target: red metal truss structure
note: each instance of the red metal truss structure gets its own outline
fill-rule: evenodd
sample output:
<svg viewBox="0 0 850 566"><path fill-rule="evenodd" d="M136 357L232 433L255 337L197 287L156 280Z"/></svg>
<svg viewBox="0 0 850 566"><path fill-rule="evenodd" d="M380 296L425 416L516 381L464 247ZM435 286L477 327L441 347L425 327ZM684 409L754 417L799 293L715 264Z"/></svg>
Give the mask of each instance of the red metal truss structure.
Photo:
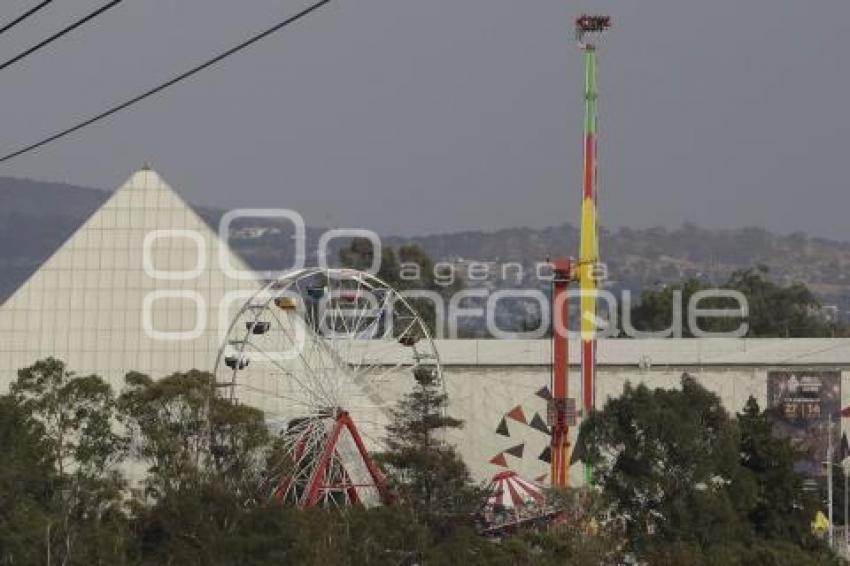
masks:
<svg viewBox="0 0 850 566"><path fill-rule="evenodd" d="M298 423L288 434L294 435L295 449L289 452L293 458L291 462L286 462L273 496L280 503L291 503L302 507L363 505L368 506L386 503L390 500L385 477L369 453L356 425L348 412L339 409L333 419L319 417Z"/></svg>

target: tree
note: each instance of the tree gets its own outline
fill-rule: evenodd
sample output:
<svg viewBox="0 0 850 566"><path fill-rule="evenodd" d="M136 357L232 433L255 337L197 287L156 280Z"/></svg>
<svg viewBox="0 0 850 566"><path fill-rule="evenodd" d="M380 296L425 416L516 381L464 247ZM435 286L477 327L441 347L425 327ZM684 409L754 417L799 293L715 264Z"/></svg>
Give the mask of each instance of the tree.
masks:
<svg viewBox="0 0 850 566"><path fill-rule="evenodd" d="M830 324L819 313L820 303L805 284L797 282L781 287L768 278L768 270L764 267L751 269L734 272L724 287L742 292L747 297L749 304L750 337L824 337L843 332L841 328Z"/></svg>
<svg viewBox="0 0 850 566"><path fill-rule="evenodd" d="M145 482L147 499L136 503L137 552L144 563L227 564L226 550L240 531L240 523L250 508L256 504L271 440L262 412L244 405L233 404L214 395L214 375L194 370L186 373L176 373L156 381L145 375L134 373L126 375L127 387L119 400L126 425L133 436L134 454L149 466Z"/></svg>
<svg viewBox="0 0 850 566"><path fill-rule="evenodd" d="M812 292L802 283L792 283L786 286L781 286L770 280L767 268L760 266L754 269L737 270L718 288L740 292L747 299L748 313L747 320L749 337L822 337L849 334L846 325L827 321L819 312L820 304ZM686 309L692 296L697 292L712 288L704 281L692 278L679 283L670 285L658 290L646 290L642 292L640 302L632 308L630 315L632 325L636 330L655 331L668 329L672 321L675 293L681 293L683 309ZM699 321L700 329L712 332L731 331L738 327L742 320L734 318L726 319L712 318ZM741 307L734 300L718 297L700 301L700 308L728 309ZM694 330L687 325L687 316L683 316L683 337L693 337Z"/></svg>
<svg viewBox="0 0 850 566"><path fill-rule="evenodd" d="M367 270L373 265L375 251L372 242L365 238L353 238L347 248L342 248L339 253L340 264L346 268L361 270ZM376 276L393 286L398 285L399 279L398 260L394 248L382 246L380 262Z"/></svg>
<svg viewBox="0 0 850 566"><path fill-rule="evenodd" d="M390 247L381 247L381 260L377 276L391 287L403 295L410 291L428 291L436 293L446 303L453 294L463 289L463 282L454 276L444 281L436 271L434 262L423 249L416 245L401 245L397 251ZM368 239L354 238L348 248L340 249L340 262L345 267L364 270L371 266L374 256L372 244ZM438 315L436 311L438 307L431 299L409 296L408 301L421 318L431 334L438 335L443 329L437 329Z"/></svg>
<svg viewBox="0 0 850 566"><path fill-rule="evenodd" d="M4 454L0 461L0 564L35 564L43 561L46 553L44 544L47 527L50 522L50 505L54 497L53 490L56 483L53 454L43 435L43 426L36 421L9 396L0 397L0 444Z"/></svg>
<svg viewBox="0 0 850 566"><path fill-rule="evenodd" d="M612 517L622 525L630 545L637 551L645 551L660 540L666 543L686 542L704 549L713 543L738 536L747 530L736 511L752 499L751 488L739 472L737 434L717 396L705 390L691 377L683 375L680 390L649 389L643 385L636 387L627 384L620 398L608 400L603 410L594 413L582 425L581 436L584 447L594 464L594 483L600 488Z"/></svg>
<svg viewBox="0 0 850 566"><path fill-rule="evenodd" d="M264 470L266 453L270 446L271 440L262 412L249 406L234 404L215 395L213 375L193 370L185 373L176 373L156 381L140 373L131 373L126 376L127 387L119 399L124 421L132 435L134 454L149 465L147 484L149 495L155 498L186 490L190 491L210 478L224 483L242 497L250 498L256 495L252 488L259 485Z"/></svg>
<svg viewBox="0 0 850 566"><path fill-rule="evenodd" d="M411 508L417 519L436 531L449 532L460 523L469 523L479 504L481 493L472 483L469 471L455 449L441 438L444 429L461 427L463 422L445 414L447 398L437 375L431 368L421 367L414 372L416 384L413 391L405 396L392 411L391 422L387 428L387 450L377 456L378 461L386 468L391 489L396 492L401 503Z"/></svg>
<svg viewBox="0 0 850 566"><path fill-rule="evenodd" d="M733 419L721 408L719 398L699 385L691 376L683 375L680 390L655 389L627 384L621 398L613 399L583 423L580 438L595 463L593 480L608 516L623 527L627 546L642 560L652 564L836 564L836 557L809 534L815 507L793 470L794 454L788 440L773 438L768 414L761 412L752 398L741 415Z"/></svg>
<svg viewBox="0 0 850 566"><path fill-rule="evenodd" d="M123 457L127 440L113 430L117 417L115 401L111 387L98 376L78 377L66 370L64 363L53 358L48 358L18 372L18 380L10 386L11 395L20 408L28 412L43 426L45 438L50 445L58 474L74 473L83 476L93 476L104 470L111 470Z"/></svg>
<svg viewBox="0 0 850 566"><path fill-rule="evenodd" d="M65 363L49 357L17 372L19 377L10 387L11 397L16 405L36 422L40 432L41 446L47 449L55 473L50 476L51 511L45 534L49 556L61 563L86 562L95 557L110 557L116 547L103 547L80 545L83 550L78 550L79 538L91 538L94 531L109 532L123 527L121 492L124 482L116 467L123 459L127 444L126 439L116 431L117 415L115 400L110 386L98 376L79 377L66 370Z"/></svg>
<svg viewBox="0 0 850 566"><path fill-rule="evenodd" d="M817 501L803 490L802 479L793 469L797 455L789 440L778 438L773 434L773 425L770 413L761 411L756 400L750 396L743 411L737 418L741 435L741 465L750 471L756 483L757 493L755 504L748 514L749 520L757 534L765 538L788 541L796 545L810 547L814 545L810 524L817 510Z"/></svg>
<svg viewBox="0 0 850 566"><path fill-rule="evenodd" d="M673 314L676 294L681 294L681 303L684 311L693 294L706 288L704 282L696 279L689 279L680 283L666 286L658 290L644 290L641 294L639 303L632 308L630 315L630 324L638 331L660 331L669 328L674 318ZM683 337L692 337L691 329L687 325L687 318L683 313L683 322L682 333Z"/></svg>
<svg viewBox="0 0 850 566"><path fill-rule="evenodd" d="M563 490L550 490L547 494L547 503L554 509L558 509L564 514L565 520L548 526L546 530L525 530L501 542L510 552L518 552L517 563L529 562L518 558L525 555L538 564L567 564L581 566L619 565L624 563L623 542L623 534L615 525L608 521L602 498L596 497L586 488Z"/></svg>

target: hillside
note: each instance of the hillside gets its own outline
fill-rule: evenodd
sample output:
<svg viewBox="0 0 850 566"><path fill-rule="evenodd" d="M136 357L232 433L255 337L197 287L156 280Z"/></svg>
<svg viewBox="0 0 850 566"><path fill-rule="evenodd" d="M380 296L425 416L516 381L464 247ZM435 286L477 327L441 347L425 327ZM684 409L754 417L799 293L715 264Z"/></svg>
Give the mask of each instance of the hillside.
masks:
<svg viewBox="0 0 850 566"><path fill-rule="evenodd" d="M718 282L724 280L732 270L761 264L768 267L773 277L781 282L802 281L810 285L824 303L837 305L846 312L850 306L850 243L808 237L802 233L780 235L758 228L745 228L734 230L710 230L691 225L678 228L622 229L602 232L602 254L609 266L612 287L637 290L692 276ZM19 285L109 196L108 192L76 186L0 177L0 299L5 298ZM408 238L386 237L383 243L393 246L409 243L420 245L437 261L449 261L460 266L471 260L489 262L497 275L500 263L519 262L530 268L535 262L560 255L560 250L577 250L579 235L575 226L565 225L540 229L512 228L490 232L468 231ZM290 254L280 251L292 248L288 230L281 225L264 233L234 237L233 244L237 251L257 268L272 268L284 264ZM201 209L201 215L214 224L220 216L220 211ZM495 288L512 284L497 277L486 284ZM308 231L308 241L315 242L322 230L315 228ZM314 244L309 244L308 262L315 259ZM526 269L526 283L533 283L533 273Z"/></svg>
<svg viewBox="0 0 850 566"><path fill-rule="evenodd" d="M107 192L88 188L56 183L46 183L0 176L0 300L8 295L19 285L109 196Z"/></svg>
<svg viewBox="0 0 850 566"><path fill-rule="evenodd" d="M689 277L695 277L718 283L724 281L733 270L760 265L767 266L773 278L780 282L804 281L825 301L850 306L850 243L809 237L800 232L787 235L779 235L760 228L751 227L732 230L710 230L686 223L679 228L620 229L616 231L601 230L601 255L609 266L612 286L636 290ZM578 250L579 231L568 223L561 226L539 229L515 228L489 232L464 232L403 239L389 238L387 242L393 244L404 242L419 244L435 258L479 260L497 262L521 262L528 265L550 256L557 257L559 250Z"/></svg>

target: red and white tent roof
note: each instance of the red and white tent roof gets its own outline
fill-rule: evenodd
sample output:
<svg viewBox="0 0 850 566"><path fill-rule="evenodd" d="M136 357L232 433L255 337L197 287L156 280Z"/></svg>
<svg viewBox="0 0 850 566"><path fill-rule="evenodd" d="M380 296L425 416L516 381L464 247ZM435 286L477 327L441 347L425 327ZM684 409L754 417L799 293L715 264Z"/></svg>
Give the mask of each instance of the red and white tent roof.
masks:
<svg viewBox="0 0 850 566"><path fill-rule="evenodd" d="M487 504L491 507L501 507L507 509L519 510L530 504L542 505L545 499L541 488L535 483L525 480L512 470L506 470L495 475L491 480L488 490L489 494Z"/></svg>

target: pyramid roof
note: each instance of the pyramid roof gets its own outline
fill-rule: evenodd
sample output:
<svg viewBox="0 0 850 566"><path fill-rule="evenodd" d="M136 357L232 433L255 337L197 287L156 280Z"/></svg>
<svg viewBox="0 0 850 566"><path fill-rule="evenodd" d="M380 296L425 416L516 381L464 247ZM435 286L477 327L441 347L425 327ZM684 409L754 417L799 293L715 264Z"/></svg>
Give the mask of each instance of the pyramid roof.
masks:
<svg viewBox="0 0 850 566"><path fill-rule="evenodd" d="M119 387L127 371L138 371L157 377L191 369L212 370L230 311L241 302L234 297L257 291L257 280L230 277L219 263L225 258L233 269L249 270L195 211L156 172L146 168L133 174L0 308L0 391L5 390L19 369L49 355L61 359L77 374L97 373Z"/></svg>

